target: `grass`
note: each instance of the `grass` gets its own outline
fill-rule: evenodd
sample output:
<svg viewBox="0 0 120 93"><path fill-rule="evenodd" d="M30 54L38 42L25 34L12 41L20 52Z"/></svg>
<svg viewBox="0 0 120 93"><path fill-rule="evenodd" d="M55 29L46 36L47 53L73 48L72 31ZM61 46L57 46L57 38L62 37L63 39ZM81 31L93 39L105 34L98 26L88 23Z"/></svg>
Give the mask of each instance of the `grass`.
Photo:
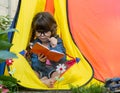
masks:
<svg viewBox="0 0 120 93"><path fill-rule="evenodd" d="M14 78L10 76L0 76L0 84L4 85L4 86L10 90L10 93L13 93L11 92L16 93L114 93L109 91L108 90L108 89L103 86L105 85L95 84L95 83L88 86L77 87L71 86L70 85L70 90L52 90L54 91L44 90L45 91L41 90L36 90L25 88L17 84L18 81Z"/></svg>
<svg viewBox="0 0 120 93"><path fill-rule="evenodd" d="M96 84L92 84L89 86L77 87L73 87L72 85L71 89L71 93L111 93L113 92L109 92L103 85Z"/></svg>
<svg viewBox="0 0 120 93"><path fill-rule="evenodd" d="M77 87L71 86L70 90L69 91L63 90L58 91L60 90L54 90L50 91L46 90L47 91L36 90L38 91L30 90L25 90L27 89L23 90L19 90L21 91L17 93L114 93L109 91L103 86L105 85L93 84L89 85L91 86L87 86Z"/></svg>

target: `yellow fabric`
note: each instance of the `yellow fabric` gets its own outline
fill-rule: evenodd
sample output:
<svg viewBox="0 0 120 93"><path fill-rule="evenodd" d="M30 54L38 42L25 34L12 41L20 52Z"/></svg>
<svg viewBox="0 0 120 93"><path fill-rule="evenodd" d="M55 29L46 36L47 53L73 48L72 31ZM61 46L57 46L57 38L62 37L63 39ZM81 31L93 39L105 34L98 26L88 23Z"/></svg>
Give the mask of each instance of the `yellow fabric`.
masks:
<svg viewBox="0 0 120 93"><path fill-rule="evenodd" d="M9 76L9 73L6 65L4 72L4 75Z"/></svg>
<svg viewBox="0 0 120 93"><path fill-rule="evenodd" d="M19 54L19 52L25 49L29 41L30 36L31 34L30 35L30 30L32 19L35 14L40 11L44 11L45 4L45 0L22 0L21 4L20 13L19 11L19 16L17 24L16 29L18 29L19 32L17 32L14 34L13 41L12 40L13 45L10 50L13 52L15 52L18 56L19 58L18 59L14 59L14 63L13 64L10 68L12 71L15 67L16 70L14 74L12 75L19 80L20 80L20 83L19 84L25 87L39 89L41 88L44 89L48 87L41 82L40 81L36 76L28 63L23 56Z"/></svg>
<svg viewBox="0 0 120 93"><path fill-rule="evenodd" d="M55 7L54 5L55 9L55 17L57 21L59 29L58 27L58 33L63 40L66 50L67 54L68 54L74 57L79 57L81 59L79 63L75 65L64 74L64 75L62 76L67 78L67 81L60 82L61 86L65 88L68 86L66 85L63 86L62 84L68 84L70 83L75 86L77 85L80 86L84 84L89 81L92 76L93 72L92 74L92 70L90 66L83 57L78 49L73 42L72 38L71 37L70 33L68 29L67 17L66 12L66 0L54 0L55 2L54 1Z"/></svg>
<svg viewBox="0 0 120 93"><path fill-rule="evenodd" d="M10 70L16 69L15 73L12 75L19 80L20 80L20 82L19 84L25 87L35 89L45 89L49 90L50 89L39 80L30 66L26 60L23 56L19 54L19 52L25 49L29 41L29 39L31 35L30 30L32 19L37 12L44 11L45 5L46 0L22 0L20 9L19 16L16 28L20 32L15 32L12 43L13 43L13 45L11 49L9 50L16 53L18 57L18 59L14 59L13 65L10 66ZM62 77L64 77L64 80L55 82L54 86L55 87L51 89L70 89L69 85L77 86L81 86L85 84L92 78L93 72L91 67L86 61L83 57L78 49L75 45L71 37L70 33L68 29L66 11L66 0L54 0L55 8L55 15L54 15L58 24L58 33L63 40L64 45L68 54L74 57L78 57L81 59L79 63L74 65L63 74Z"/></svg>

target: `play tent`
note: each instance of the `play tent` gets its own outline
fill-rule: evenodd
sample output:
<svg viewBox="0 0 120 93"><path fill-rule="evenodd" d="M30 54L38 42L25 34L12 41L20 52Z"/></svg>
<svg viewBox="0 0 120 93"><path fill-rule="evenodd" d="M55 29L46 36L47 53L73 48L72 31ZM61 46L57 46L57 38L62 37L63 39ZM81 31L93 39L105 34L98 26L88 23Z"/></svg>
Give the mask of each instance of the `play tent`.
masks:
<svg viewBox="0 0 120 93"><path fill-rule="evenodd" d="M31 34L30 30L32 19L36 13L43 11L47 11L53 14L57 22L58 26L58 34L63 40L64 45L66 49L67 54L68 54L74 57L80 57L80 62L76 63L62 75L65 79L61 81L60 82L56 81L53 88L51 89L69 89L70 85L77 86L81 86L96 82L100 83L105 81L105 79L115 77L120 77L120 69L119 71L120 63L119 65L120 58L119 54L120 50L120 35L120 7L119 5L120 1L118 0L64 0L19 0L18 8L12 25L20 32L11 33L13 34L10 35L10 39L13 44L13 45L10 50L11 51L17 54L18 58L19 59L14 59L13 65L10 66L10 71L16 70L12 76L20 80L19 84L22 86L29 88L36 89L50 89L40 81L34 73L29 64L26 60L20 53L20 51L25 50L29 41Z"/></svg>

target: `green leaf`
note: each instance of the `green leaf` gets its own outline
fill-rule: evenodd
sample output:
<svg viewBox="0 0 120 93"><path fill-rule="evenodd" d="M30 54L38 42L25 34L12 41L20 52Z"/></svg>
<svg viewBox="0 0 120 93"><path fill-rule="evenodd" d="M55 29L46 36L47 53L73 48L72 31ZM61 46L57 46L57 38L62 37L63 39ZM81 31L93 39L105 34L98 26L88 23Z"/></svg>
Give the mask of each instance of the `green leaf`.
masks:
<svg viewBox="0 0 120 93"><path fill-rule="evenodd" d="M6 59L13 58L18 58L15 53L10 52L6 50L0 50L0 62L4 62Z"/></svg>
<svg viewBox="0 0 120 93"><path fill-rule="evenodd" d="M0 50L5 50L9 49L12 45L12 44L6 41L1 40L0 43Z"/></svg>
<svg viewBox="0 0 120 93"><path fill-rule="evenodd" d="M0 14L0 29L5 30L9 28L11 24L12 20L10 17L11 16L1 16Z"/></svg>
<svg viewBox="0 0 120 93"><path fill-rule="evenodd" d="M6 34L0 34L0 42L1 40L8 41L8 34L4 33Z"/></svg>
<svg viewBox="0 0 120 93"><path fill-rule="evenodd" d="M9 29L5 31L1 31L0 29L0 34L4 34L10 32L14 32L19 30L16 29Z"/></svg>
<svg viewBox="0 0 120 93"><path fill-rule="evenodd" d="M1 59L0 57L0 63L7 61L5 59Z"/></svg>
<svg viewBox="0 0 120 93"><path fill-rule="evenodd" d="M14 83L17 83L18 82L16 78L9 76L1 75L0 77L0 81L10 81Z"/></svg>
<svg viewBox="0 0 120 93"><path fill-rule="evenodd" d="M0 76L0 84L4 85L4 87L8 88L11 92L9 92L9 93L17 93L15 92L17 90L18 87L17 84L19 81L15 78L10 76L5 76L5 75L2 75ZM1 93L1 92L0 93ZM8 92L7 93L8 93Z"/></svg>

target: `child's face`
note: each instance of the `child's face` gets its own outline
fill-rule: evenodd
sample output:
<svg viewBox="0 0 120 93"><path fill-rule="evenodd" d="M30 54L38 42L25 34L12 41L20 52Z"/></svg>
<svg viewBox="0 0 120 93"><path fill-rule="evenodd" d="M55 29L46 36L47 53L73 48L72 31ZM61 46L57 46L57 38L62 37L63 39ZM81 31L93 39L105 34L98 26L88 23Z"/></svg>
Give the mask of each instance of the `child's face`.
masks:
<svg viewBox="0 0 120 93"><path fill-rule="evenodd" d="M48 42L50 37L51 37L51 31L45 32L40 33L42 32L37 32L36 30L36 37L39 38L44 44L44 42Z"/></svg>

